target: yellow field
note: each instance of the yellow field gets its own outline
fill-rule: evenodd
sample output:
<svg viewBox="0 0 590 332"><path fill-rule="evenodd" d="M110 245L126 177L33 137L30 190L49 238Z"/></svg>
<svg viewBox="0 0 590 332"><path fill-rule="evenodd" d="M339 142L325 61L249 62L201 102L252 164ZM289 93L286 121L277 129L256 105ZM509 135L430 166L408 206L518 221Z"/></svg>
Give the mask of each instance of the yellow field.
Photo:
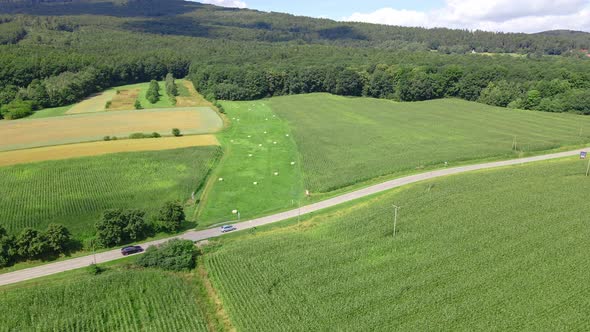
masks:
<svg viewBox="0 0 590 332"><path fill-rule="evenodd" d="M103 136L116 136L121 138L137 132L146 133L158 132L162 135L171 135L171 128L179 128L183 134L204 134L213 133L221 129L223 125L221 118L210 108L174 108L169 109L109 112L93 113L41 119L8 121L0 123L0 151L23 149L27 148L102 140Z"/></svg>
<svg viewBox="0 0 590 332"><path fill-rule="evenodd" d="M190 97L186 97L178 96L176 98L177 101L176 106L179 107L195 107L199 106L210 107L213 105L196 91L192 83L188 80L181 80L176 83L183 85L189 91Z"/></svg>
<svg viewBox="0 0 590 332"><path fill-rule="evenodd" d="M27 163L51 160L57 160L108 154L113 153L143 151L152 151L167 150L190 147L203 146L219 145L219 143L214 135L197 135L193 136L173 137L162 138L127 140L107 141L84 143L47 147L13 151L0 152L0 166L6 166Z"/></svg>
<svg viewBox="0 0 590 332"><path fill-rule="evenodd" d="M139 87L134 89L130 89L120 90L119 93L115 95L112 99L110 107L106 110L110 111L131 110L135 109L135 103L140 93Z"/></svg>
<svg viewBox="0 0 590 332"><path fill-rule="evenodd" d="M95 112L100 112L105 110L106 102L111 101L116 94L116 91L110 90L92 96L87 98L74 106L65 113L70 114L77 114Z"/></svg>

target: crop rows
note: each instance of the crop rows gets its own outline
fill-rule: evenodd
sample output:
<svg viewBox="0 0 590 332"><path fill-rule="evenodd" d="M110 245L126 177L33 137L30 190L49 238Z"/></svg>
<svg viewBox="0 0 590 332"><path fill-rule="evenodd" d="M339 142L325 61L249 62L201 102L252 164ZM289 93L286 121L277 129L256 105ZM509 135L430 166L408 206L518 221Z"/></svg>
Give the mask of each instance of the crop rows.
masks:
<svg viewBox="0 0 590 332"><path fill-rule="evenodd" d="M571 114L561 114L503 109L480 104L448 99L413 103L395 103L390 101L362 98L346 98L322 94L273 98L269 103L273 110L290 123L301 155L306 185L313 192L327 192L382 176L388 176L416 171L426 167L444 167L446 161L451 166L461 162L489 159L503 159L519 157L524 154L582 144L590 142L590 118Z"/></svg>
<svg viewBox="0 0 590 332"><path fill-rule="evenodd" d="M318 215L302 224L228 241L206 257L206 265L233 323L241 331L299 331L322 330L374 331L475 330L584 330L588 328L586 313L590 308L590 290L582 281L590 279L589 261L584 248L590 235L586 220L590 212L584 193L589 181L584 175L586 162L570 159L493 171L478 172L421 183L397 192L391 192L334 213ZM401 205L396 238L392 235L393 211L391 204Z"/></svg>
<svg viewBox="0 0 590 332"><path fill-rule="evenodd" d="M122 331L207 331L203 314L197 304L194 286L177 276L155 271L114 271L95 277L87 276L60 283L0 291L0 331L62 331L66 332L89 331L103 331L107 332Z"/></svg>
<svg viewBox="0 0 590 332"><path fill-rule="evenodd" d="M151 152L125 153L86 158L28 164L0 168L0 186L3 190L0 200L0 223L11 231L15 232L25 227L44 228L48 223L55 222L63 224L77 235L92 231L93 226L103 210L111 208L137 208L155 212L164 201L171 200L186 201L201 184L210 170L213 161L220 152L220 148L211 146Z"/></svg>

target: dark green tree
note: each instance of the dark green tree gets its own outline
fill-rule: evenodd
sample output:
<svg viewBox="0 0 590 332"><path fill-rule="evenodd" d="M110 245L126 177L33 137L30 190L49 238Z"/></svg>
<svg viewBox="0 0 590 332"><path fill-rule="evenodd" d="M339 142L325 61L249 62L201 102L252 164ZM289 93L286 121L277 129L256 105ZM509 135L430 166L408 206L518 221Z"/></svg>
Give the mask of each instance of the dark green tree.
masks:
<svg viewBox="0 0 590 332"><path fill-rule="evenodd" d="M193 242L188 240L173 239L158 247L154 246L149 247L144 254L138 257L137 264L144 267L160 268L161 269L175 271L184 271L192 269L196 266L196 258L198 254L198 251Z"/></svg>
<svg viewBox="0 0 590 332"><path fill-rule="evenodd" d="M141 103L139 99L136 99L134 104L134 108L137 110L139 110L143 109L143 105L142 107Z"/></svg>
<svg viewBox="0 0 590 332"><path fill-rule="evenodd" d="M48 246L43 234L36 230L31 228L24 228L21 232L16 238L15 242L17 250L18 255L24 259L31 259L38 258L42 255L47 252Z"/></svg>
<svg viewBox="0 0 590 332"><path fill-rule="evenodd" d="M178 231L185 220L186 216L182 205L177 200L168 202L160 209L159 213L158 218L162 223L163 228L168 231Z"/></svg>
<svg viewBox="0 0 590 332"><path fill-rule="evenodd" d="M151 80L150 83L149 87L146 93L146 98L150 103L154 104L158 102L160 98L160 96L159 89L160 91L159 83L155 80Z"/></svg>
<svg viewBox="0 0 590 332"><path fill-rule="evenodd" d="M58 224L49 224L47 229L44 234L45 239L49 250L55 253L63 253L67 248L70 243L71 239L71 235L69 231L65 226Z"/></svg>
<svg viewBox="0 0 590 332"><path fill-rule="evenodd" d="M14 260L17 253L16 250L15 239L6 232L6 229L0 226L0 268L9 266L14 263Z"/></svg>

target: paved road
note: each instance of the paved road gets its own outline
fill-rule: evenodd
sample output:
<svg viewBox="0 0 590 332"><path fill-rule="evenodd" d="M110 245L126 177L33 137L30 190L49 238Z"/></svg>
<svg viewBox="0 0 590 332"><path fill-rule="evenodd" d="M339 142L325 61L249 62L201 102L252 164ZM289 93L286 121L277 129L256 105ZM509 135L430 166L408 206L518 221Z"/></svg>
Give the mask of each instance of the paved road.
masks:
<svg viewBox="0 0 590 332"><path fill-rule="evenodd" d="M338 205L347 202L409 184L439 177L472 171L514 165L578 155L587 149L580 149L571 151L504 161L494 162L443 169L396 179L355 191L297 209L284 212L235 224L237 230L244 230L277 222ZM112 250L94 255L76 258L4 274L0 274L0 286L19 282L84 267L94 263L102 263L122 258L119 250ZM179 238L197 241L217 237L223 235L218 228L199 231L190 231L178 236L140 244L145 248L165 242L173 238Z"/></svg>

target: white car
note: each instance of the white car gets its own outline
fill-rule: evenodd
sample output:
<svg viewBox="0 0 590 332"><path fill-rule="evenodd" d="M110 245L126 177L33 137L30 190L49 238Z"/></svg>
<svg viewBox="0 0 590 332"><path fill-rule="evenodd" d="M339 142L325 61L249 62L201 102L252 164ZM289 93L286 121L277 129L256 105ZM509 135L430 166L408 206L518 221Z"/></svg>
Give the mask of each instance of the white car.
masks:
<svg viewBox="0 0 590 332"><path fill-rule="evenodd" d="M231 225L225 225L221 227L221 232L224 233L225 233L237 230L237 228Z"/></svg>

